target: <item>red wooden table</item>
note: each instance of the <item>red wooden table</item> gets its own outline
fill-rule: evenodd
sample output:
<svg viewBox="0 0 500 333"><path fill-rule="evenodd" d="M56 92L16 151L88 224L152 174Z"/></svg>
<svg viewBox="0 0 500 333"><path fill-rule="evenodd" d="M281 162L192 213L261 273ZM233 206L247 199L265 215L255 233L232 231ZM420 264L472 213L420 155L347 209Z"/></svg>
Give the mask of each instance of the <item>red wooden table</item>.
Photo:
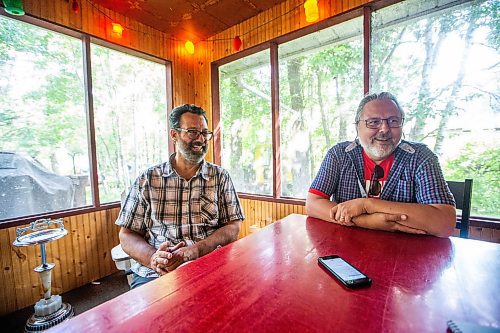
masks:
<svg viewBox="0 0 500 333"><path fill-rule="evenodd" d="M294 214L230 245L218 250L144 286L126 293L53 328L52 332L272 332L446 332L446 322L451 319L487 326L500 327L500 244L455 238L446 239L345 227L300 215ZM317 257L331 254L340 255L371 277L373 281L371 288L349 290L331 278L317 263Z"/></svg>

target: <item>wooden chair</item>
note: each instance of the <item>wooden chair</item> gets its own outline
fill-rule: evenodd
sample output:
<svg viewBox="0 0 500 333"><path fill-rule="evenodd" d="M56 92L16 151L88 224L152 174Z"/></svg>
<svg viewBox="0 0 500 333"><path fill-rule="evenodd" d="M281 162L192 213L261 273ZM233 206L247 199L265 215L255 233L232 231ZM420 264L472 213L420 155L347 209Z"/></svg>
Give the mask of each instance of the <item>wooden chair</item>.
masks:
<svg viewBox="0 0 500 333"><path fill-rule="evenodd" d="M461 217L459 222L457 218L456 228L460 229L460 238L468 238L469 228L469 223L471 203L472 188L473 180L471 179L466 179L462 182L458 181L447 181L448 186L454 197L456 202L456 208L461 210Z"/></svg>

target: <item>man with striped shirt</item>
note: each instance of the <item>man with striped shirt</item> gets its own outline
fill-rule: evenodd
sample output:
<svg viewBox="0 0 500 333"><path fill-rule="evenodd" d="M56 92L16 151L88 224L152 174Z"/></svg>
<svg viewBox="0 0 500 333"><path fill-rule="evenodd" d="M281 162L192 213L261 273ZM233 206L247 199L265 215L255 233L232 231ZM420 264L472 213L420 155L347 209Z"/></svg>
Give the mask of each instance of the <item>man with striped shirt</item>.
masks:
<svg viewBox="0 0 500 333"><path fill-rule="evenodd" d="M342 142L331 148L328 152L309 190L306 202L306 210L308 215L339 224L374 229L421 234L429 234L445 238L452 234L456 222L455 202L444 178L436 155L423 144L401 140L404 114L395 97L391 93L383 92L365 96L358 107L355 122L358 138L352 142Z"/></svg>
<svg viewBox="0 0 500 333"><path fill-rule="evenodd" d="M239 200L228 172L219 166L209 163L204 160L208 148L207 144L214 134L208 130L206 114L202 108L187 104L173 109L169 117L170 134L177 151L169 157L169 161L150 167L141 174L132 186L115 223L121 227L119 235L123 250L138 262L132 268L134 276L130 288L135 288L175 269L184 263L194 260L236 240L240 229L241 222L244 218Z"/></svg>

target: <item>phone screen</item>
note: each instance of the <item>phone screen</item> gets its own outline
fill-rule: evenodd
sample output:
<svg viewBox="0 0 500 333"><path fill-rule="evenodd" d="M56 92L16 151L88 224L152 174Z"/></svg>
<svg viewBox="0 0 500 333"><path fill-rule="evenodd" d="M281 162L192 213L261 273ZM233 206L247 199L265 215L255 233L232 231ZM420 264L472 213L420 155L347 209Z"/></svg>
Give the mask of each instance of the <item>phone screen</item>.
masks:
<svg viewBox="0 0 500 333"><path fill-rule="evenodd" d="M353 288L365 286L369 286L371 283L371 279L340 257L336 255L332 255L318 258L319 263L323 266L335 277L339 280L346 286L350 288Z"/></svg>
<svg viewBox="0 0 500 333"><path fill-rule="evenodd" d="M337 273L340 278L346 281L351 280L356 280L365 278L366 276L362 273L357 270L338 256L337 258L326 259L322 261L332 270Z"/></svg>

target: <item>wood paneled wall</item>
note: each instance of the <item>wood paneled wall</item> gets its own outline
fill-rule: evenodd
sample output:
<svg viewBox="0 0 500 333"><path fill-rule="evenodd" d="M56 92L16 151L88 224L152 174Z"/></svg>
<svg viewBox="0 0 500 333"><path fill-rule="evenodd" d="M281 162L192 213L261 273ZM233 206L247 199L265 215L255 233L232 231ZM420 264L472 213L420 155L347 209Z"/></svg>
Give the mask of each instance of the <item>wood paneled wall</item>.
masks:
<svg viewBox="0 0 500 333"><path fill-rule="evenodd" d="M243 49L265 42L308 25L301 6L292 11L290 10L304 2L300 0L289 0L266 11L213 37L208 41L203 41L196 44L196 51L194 55L188 55L185 51L182 42L172 40L165 34L101 7L95 8L85 1L80 2L81 10L78 15L71 11L71 3L65 0L24 0L25 10L29 15L85 32L112 42L172 61L173 69L173 106L186 103L195 103L207 110L209 121L211 120L211 103L210 66L211 62L232 54L232 40L236 34L242 36ZM116 271L110 256L111 248L118 244L118 228L113 224L118 214L118 208L93 213L73 216L64 219L70 235L47 245L48 261L56 264L53 273L53 293L59 294L104 277ZM15 236L15 228L0 229L0 300L0 316L33 304L42 296L39 278L32 270L41 263L39 247L16 248L12 246ZM304 213L304 206L245 199L241 199L246 217L239 236L244 237L250 233L250 226L255 225L262 227L292 213ZM368 2L361 0L319 0L320 20L324 19ZM471 237L500 243L500 230L471 228ZM108 16L126 28L122 39L116 39L110 35L110 21ZM211 150L207 160L213 160Z"/></svg>
<svg viewBox="0 0 500 333"><path fill-rule="evenodd" d="M111 249L119 243L118 234L118 228L114 223L120 210L116 208L92 213L73 216L64 219L65 227L68 231L68 235L60 239L46 244L47 256L47 262L56 264L52 272L52 294L60 294L104 277L117 271L114 263L111 258ZM0 229L0 300L0 315L2 315L33 304L41 298L43 294L39 275L32 270L41 264L40 246L15 247L12 244L16 237L16 227L4 229Z"/></svg>
<svg viewBox="0 0 500 333"><path fill-rule="evenodd" d="M486 228L476 227L473 226L469 227L469 238L472 239L485 241L497 243L500 243L500 229ZM459 237L459 233L458 228L454 235L455 236Z"/></svg>
<svg viewBox="0 0 500 333"><path fill-rule="evenodd" d="M305 214L305 205L295 205L278 203L274 202L245 199L240 199L245 217L240 230L239 237L245 237L251 233L250 228L253 224L259 229L264 227L290 214L296 213L297 214Z"/></svg>
<svg viewBox="0 0 500 333"><path fill-rule="evenodd" d="M64 219L68 235L60 239L47 244L47 261L56 265L52 272L52 294L60 294L89 283L111 274L117 271L111 257L111 249L119 243L118 234L119 228L114 224L119 212L119 208L115 208L92 213L73 216ZM41 263L40 246L16 247L12 245L16 235L16 227L4 229L0 229L0 299L4 300L0 305L0 316L22 308L32 305L41 298L43 294L39 275L32 270ZM241 201L246 218L242 225L239 237L244 237L250 234L250 226L255 225L259 229L292 213L304 214L304 205L291 205L262 201L243 199Z"/></svg>

